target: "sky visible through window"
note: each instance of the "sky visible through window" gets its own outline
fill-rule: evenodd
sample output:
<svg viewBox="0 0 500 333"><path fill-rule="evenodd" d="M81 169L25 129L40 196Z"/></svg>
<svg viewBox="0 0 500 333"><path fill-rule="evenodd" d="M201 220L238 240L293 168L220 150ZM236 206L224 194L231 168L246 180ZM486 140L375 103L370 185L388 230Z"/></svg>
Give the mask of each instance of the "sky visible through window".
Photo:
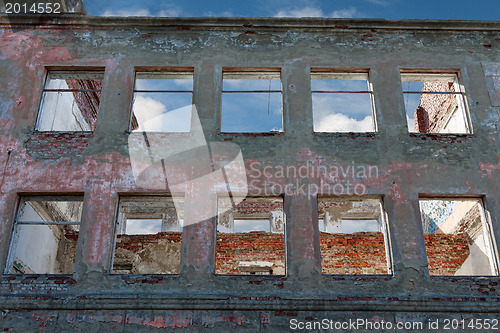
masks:
<svg viewBox="0 0 500 333"><path fill-rule="evenodd" d="M367 79L315 79L313 72L311 83L313 110L313 117L314 131L319 132L374 132L375 130L372 107L370 90ZM329 93L320 93L316 91L323 91ZM352 93L364 91L367 93Z"/></svg>
<svg viewBox="0 0 500 333"><path fill-rule="evenodd" d="M341 223L342 223L342 233L348 233L346 234L361 232L380 232L379 223L375 220L355 220L343 219ZM325 229L325 223L324 219L320 219L318 224L320 232L331 232Z"/></svg>
<svg viewBox="0 0 500 333"><path fill-rule="evenodd" d="M161 219L127 219L126 224L127 222L126 229L126 234L132 235L147 234L155 234L161 231L161 227L162 221Z"/></svg>
<svg viewBox="0 0 500 333"><path fill-rule="evenodd" d="M342 233L346 233L367 232L380 232L378 224L379 223L375 220L342 220Z"/></svg>
<svg viewBox="0 0 500 333"><path fill-rule="evenodd" d="M273 91L281 91L281 82L279 78L273 79L230 79L224 78L223 83L223 89L221 119L221 132L257 132L282 131L282 93ZM252 91L267 91L265 92L250 92ZM234 91L247 91L242 93Z"/></svg>
<svg viewBox="0 0 500 333"><path fill-rule="evenodd" d="M133 107L133 113L138 123L139 127L132 130L140 131L163 132L190 132L193 80L188 73L186 78L170 78L168 75L164 76L157 74L150 76L144 73L138 73L136 80Z"/></svg>

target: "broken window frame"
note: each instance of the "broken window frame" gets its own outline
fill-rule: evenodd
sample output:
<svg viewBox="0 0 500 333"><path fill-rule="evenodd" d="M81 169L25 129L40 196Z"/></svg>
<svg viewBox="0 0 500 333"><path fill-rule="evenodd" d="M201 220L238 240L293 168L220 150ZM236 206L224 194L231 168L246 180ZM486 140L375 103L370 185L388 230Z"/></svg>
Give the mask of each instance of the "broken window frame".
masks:
<svg viewBox="0 0 500 333"><path fill-rule="evenodd" d="M83 132L92 133L96 129L74 131L66 130L40 130L42 114L44 110L44 101L46 93L54 92L93 93L101 93L100 98L102 97L102 89L60 89L46 88L53 76L75 76L75 79L81 79L85 77L93 78L98 77L104 82L105 72L104 68L90 69L59 70L47 70L44 79L42 91L40 98L39 106L36 120L35 131L45 133L70 132ZM101 99L99 99L99 103L96 116L96 123L101 106Z"/></svg>
<svg viewBox="0 0 500 333"><path fill-rule="evenodd" d="M228 134L250 133L259 134L268 134L283 133L284 129L283 90L281 78L281 68L223 68L222 75L221 102L221 109L219 127L221 133ZM268 115L270 111L270 100L271 94L280 94L281 108L281 130L271 130L262 132L260 131L222 131L223 108L222 107L224 94L234 94L232 93L251 94L268 94ZM224 79L239 79L243 80L248 79L256 79L269 80L269 90L257 90L253 89L241 90L228 90L224 89ZM280 84L280 90L271 89L271 80L279 80Z"/></svg>
<svg viewBox="0 0 500 333"><path fill-rule="evenodd" d="M4 270L4 274L42 275L71 275L74 273L26 273L14 272L15 269L14 264L17 245L20 234L18 225L74 225L81 226L81 220L77 222L73 221L20 221L20 219L28 202L31 201L39 202L48 201L77 202L82 202L83 206L83 194L71 194L69 195L24 195L19 198L16 209L9 247L6 263Z"/></svg>
<svg viewBox="0 0 500 333"><path fill-rule="evenodd" d="M374 133L378 132L375 102L374 98L373 85L370 78L370 69L350 69L342 70L344 69L321 68L311 68L310 73L311 84L313 80L355 80L361 78L367 82L368 90L360 90L354 91L344 90L311 90L311 97L315 94L369 94L372 119L373 130L365 132L344 131L338 132L327 132L314 130L314 104L311 105L313 116L313 133Z"/></svg>
<svg viewBox="0 0 500 333"><path fill-rule="evenodd" d="M436 195L420 195L418 200L419 208L420 226L425 237L426 231L423 224L424 220L422 215L420 202L425 201L457 201L476 200L480 207L480 215L483 237L484 235L484 241L485 247L489 250L490 254L488 258L491 270L491 275L439 275L429 274L431 277L446 278L467 277L465 278L482 277L490 278L492 277L499 276L500 272L499 268L500 260L497 255L496 245L493 230L491 223L491 219L487 213L484 197L464 196L460 197L458 196ZM429 266L427 251L427 247L424 241L424 247L428 264Z"/></svg>
<svg viewBox="0 0 500 333"><path fill-rule="evenodd" d="M191 94L191 104L193 104L194 94L194 68L189 67L183 68L170 68L154 69L140 68L136 69L134 76L134 86L132 94L132 100L130 108L130 115L129 119L128 132L134 133L133 127L138 123L134 114L134 110L133 108L136 96L136 93L165 94L185 94L183 93ZM186 79L192 79L193 84L190 89L137 89L137 79L142 76L161 77L166 77L165 80ZM156 132L159 133L188 133L192 130L192 125L190 120L190 131L178 131ZM150 131L140 131L143 132L152 132Z"/></svg>
<svg viewBox="0 0 500 333"><path fill-rule="evenodd" d="M158 219L162 219L165 214L164 212L159 212L157 217L150 217L153 215L147 212L129 213L132 216L129 218L122 212L120 210L123 200L126 202L134 202L139 201L150 202L155 199L162 198L171 200L176 210L176 215L179 216L177 212L177 206L174 202L177 200L181 200L184 207L185 198L184 193L175 193L153 194L148 193L146 194L119 195L116 206L116 211L114 221L114 236L112 246L111 260L110 261L108 270L109 274L116 275L152 275L177 276L181 273L174 273L170 274L166 273L127 273L115 272L114 267L117 239L119 235L126 234L126 228L127 220L144 220L149 219L153 220ZM179 231L172 231L181 233L181 240L180 245L182 246L183 231L184 219L178 219L179 227ZM120 225L120 221L126 221L125 225ZM139 235L153 235L151 234L136 234ZM162 232L170 232L168 231L159 231ZM183 216L185 214L183 209Z"/></svg>
<svg viewBox="0 0 500 333"><path fill-rule="evenodd" d="M429 95L436 94L455 95L457 102L457 107L448 116L442 129L446 127L456 112L460 112L466 132L452 132L448 133L434 132L429 133L423 132L410 131L408 126L408 132L412 134L429 134L452 135L460 135L473 134L473 130L471 124L470 113L467 106L467 101L465 93L465 88L461 82L459 70L446 71L440 70L402 69L400 73L403 97L404 101L406 95L420 95L424 94ZM404 83L407 82L426 82L425 77L447 79L453 77L454 81L453 85L455 90L454 92L440 91L423 91L405 90ZM405 115L408 115L405 101L404 105L405 109ZM410 79L405 79L406 77Z"/></svg>
<svg viewBox="0 0 500 333"><path fill-rule="evenodd" d="M383 197L377 196L317 196L318 210L319 212L319 202L323 200L334 199L337 201L352 201L375 200L379 201L381 233L383 234L387 273L375 274L344 274L340 273L336 274L327 273L323 273L323 268L321 269L323 275L348 276L363 276L367 275L380 276L392 276L394 273L393 262L392 245L391 240L388 214L384 208L384 202ZM365 221L378 220L372 216L368 216L364 217L360 216L345 216L340 219L342 221ZM332 233L336 232L332 232L326 231L326 224L323 219L320 219L318 213L318 222L317 227L321 237L321 232ZM320 228L320 221L323 220L324 232ZM320 242L320 262L322 261L321 244ZM340 233L348 235L350 233Z"/></svg>
<svg viewBox="0 0 500 333"><path fill-rule="evenodd" d="M287 264L287 244L286 240L287 224L286 214L284 208L284 196L280 195L269 196L263 195L253 195L239 196L235 194L230 194L229 198L226 193L225 195L217 195L217 213L215 227L215 245L214 254L215 258L214 273L215 276L228 277L232 277L236 276L241 277L260 277L264 276L271 277L280 277L287 276L288 265ZM251 200L254 199L261 200L265 199L276 200L280 200L282 205L282 216L283 222L282 231L273 231L273 228L271 218L273 217L271 211L269 213L271 216L269 222L269 231L263 231L272 234L282 234L283 246L283 256L284 274L278 274L273 273L269 274L257 274L249 269L248 272L241 272L237 274L225 273L218 273L217 258L217 241L218 233L237 234L248 234L253 231L239 232L235 232L234 230L225 232L223 231L219 231L219 222L222 214L228 213L232 214L232 211L225 211L221 213L219 212L220 204L220 200L223 199L230 200L230 201L234 211L234 198L238 198L238 197ZM235 219L232 221L259 220L264 220L260 217L252 217L245 219ZM256 260L245 261L240 259L238 263L243 263L243 268L247 264ZM273 272L271 268L270 272Z"/></svg>

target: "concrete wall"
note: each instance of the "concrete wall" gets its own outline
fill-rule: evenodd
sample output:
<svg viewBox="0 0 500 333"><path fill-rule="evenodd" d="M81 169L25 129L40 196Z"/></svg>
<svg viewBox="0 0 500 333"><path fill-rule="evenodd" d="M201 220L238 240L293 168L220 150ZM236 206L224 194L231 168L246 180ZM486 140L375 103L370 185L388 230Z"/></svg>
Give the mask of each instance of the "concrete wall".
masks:
<svg viewBox="0 0 500 333"><path fill-rule="evenodd" d="M496 247L500 238L499 155L497 62L500 57L499 22L460 22L310 19L222 19L60 18L35 21L36 29L26 24L30 18L2 16L0 26L0 129L1 133L0 156L2 175L0 203L0 264L5 264L17 198L22 193L84 193L84 207L73 276L1 276L0 283L1 307L0 328L18 330L68 331L74 329L132 331L162 328L211 329L218 332L237 328L286 330L291 319L310 321L325 318L336 320L360 319L400 321L424 321L449 318L496 318L500 309L499 277L430 277L418 202L419 195L483 196ZM139 133L127 134L135 67L159 68L163 66L194 67L194 100L206 141L236 144L242 151L251 195L273 192L284 197L286 277L253 276L241 278L215 275L216 220L200 213L215 207L199 198L211 198L216 190L199 181L180 186L186 197L179 276L110 275L117 195L169 192L159 170L154 191L135 184L127 142L142 139ZM387 215L393 276L322 276L316 195L352 193L355 188L365 194L382 198ZM473 135L408 134L400 76L400 68L459 69L466 93ZM219 134L222 76L223 67L279 67L283 86L283 133L260 135ZM373 86L377 134L313 133L309 74L311 67L368 68ZM76 67L105 68L100 110L95 131L89 135L67 133L50 135L33 132L46 68ZM363 177L350 173L304 177L263 172L264 167L307 165L343 168L350 166L378 166L377 176ZM151 142L172 145L188 138L190 133L150 135ZM170 163L168 168L179 177L168 182L184 184L187 164Z"/></svg>

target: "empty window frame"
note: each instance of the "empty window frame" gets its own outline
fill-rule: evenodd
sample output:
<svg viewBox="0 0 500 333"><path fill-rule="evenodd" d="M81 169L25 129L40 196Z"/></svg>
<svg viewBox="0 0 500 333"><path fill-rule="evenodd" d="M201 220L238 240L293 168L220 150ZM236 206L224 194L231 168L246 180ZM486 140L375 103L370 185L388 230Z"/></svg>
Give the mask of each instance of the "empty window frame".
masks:
<svg viewBox="0 0 500 333"><path fill-rule="evenodd" d="M376 132L375 110L374 106L372 86L369 79L369 73L366 71L350 72L341 72L322 69L311 69L311 85L313 117L313 128L315 132Z"/></svg>
<svg viewBox="0 0 500 333"><path fill-rule="evenodd" d="M498 274L497 262L494 254L491 237L490 226L485 217L482 201L480 198L423 198L419 201L430 275L446 276L490 276Z"/></svg>
<svg viewBox="0 0 500 333"><path fill-rule="evenodd" d="M75 255L83 204L83 196L67 196L63 197L47 196L27 196L21 198L15 220L14 228L6 270L7 273L20 274L72 274L74 270Z"/></svg>
<svg viewBox="0 0 500 333"><path fill-rule="evenodd" d="M116 236L112 268L112 272L116 274L178 274L180 269L180 256L182 237L182 229L184 212L183 197L177 196L124 196L120 198L116 226Z"/></svg>
<svg viewBox="0 0 500 333"><path fill-rule="evenodd" d="M392 274L392 268L386 218L381 200L377 198L327 197L319 197L318 204L322 274Z"/></svg>
<svg viewBox="0 0 500 333"><path fill-rule="evenodd" d="M402 84L406 114L409 132L418 133L449 133L462 134L471 133L469 118L466 110L464 90L459 81L457 73L438 73L406 72L402 71L401 76Z"/></svg>
<svg viewBox="0 0 500 333"><path fill-rule="evenodd" d="M280 70L268 69L259 71L225 70L223 74L222 106L221 115L221 132L238 133L236 132L250 133L283 132L282 90L280 76Z"/></svg>
<svg viewBox="0 0 500 333"><path fill-rule="evenodd" d="M135 79L134 96L130 128L132 132L136 131L141 132L190 132L191 120L193 92L193 69L180 69L175 71L173 70L157 72L137 72Z"/></svg>
<svg viewBox="0 0 500 333"><path fill-rule="evenodd" d="M100 103L102 84L104 75L104 71L49 71L47 75L43 92L36 130L41 131L94 131L96 126L97 117Z"/></svg>
<svg viewBox="0 0 500 333"><path fill-rule="evenodd" d="M216 274L267 275L285 275L285 243L284 239L285 221L283 210L283 197L252 197L240 198L218 197L218 204L217 242L216 247ZM235 202L240 202L236 206L232 205Z"/></svg>

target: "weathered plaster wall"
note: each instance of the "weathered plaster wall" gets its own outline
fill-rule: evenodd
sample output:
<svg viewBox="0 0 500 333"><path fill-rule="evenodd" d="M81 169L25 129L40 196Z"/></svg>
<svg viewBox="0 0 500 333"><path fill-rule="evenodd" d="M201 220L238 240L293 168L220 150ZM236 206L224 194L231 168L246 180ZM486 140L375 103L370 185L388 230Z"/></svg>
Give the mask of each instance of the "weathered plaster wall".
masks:
<svg viewBox="0 0 500 333"><path fill-rule="evenodd" d="M31 22L25 18L2 17L0 29L0 169L2 173L0 187L0 267L5 263L16 204L20 193L84 193L84 208L75 261L75 275L62 277L5 275L0 278L1 328L23 331L30 330L114 329L120 331L166 327L211 328L219 332L236 328L271 329L286 328L290 318L312 319L387 318L394 320L497 317L500 307L499 277L482 278L430 277L418 207L418 195L431 194L483 196L497 247L500 239L499 175L500 171L498 86L495 81L500 50L500 25L496 22L380 21L305 19L200 19L60 18ZM286 219L286 277L215 277L215 218L203 218L184 228L179 276L124 276L108 275L113 249L115 210L119 193L159 193L135 185L127 144L129 137L141 134L127 134L135 67L194 66L194 100L207 141L230 142L239 146L245 159L250 194L261 195L274 191L283 196ZM369 195L382 197L389 224L389 234L394 276L321 276L317 197L306 192L311 184L312 191L327 196L337 183L352 192L353 186L360 183ZM219 134L221 74L223 67L281 67L283 90L283 134L266 136ZM460 70L470 111L473 135L408 134L399 72L401 68L439 68ZM348 68L369 68L373 86L378 132L374 134L313 134L309 73L311 67ZM46 69L75 67L105 69L101 105L94 134L69 134L43 135L33 132ZM335 177L280 177L262 172L262 166L300 166L305 164L343 167L377 165L379 172L376 177L358 177L349 173ZM194 222L213 206L210 200L200 202L199 198L212 198L214 189L200 180L185 187L185 220ZM186 139L190 134L152 134L151 140L168 145ZM185 165L171 165L183 181Z"/></svg>

